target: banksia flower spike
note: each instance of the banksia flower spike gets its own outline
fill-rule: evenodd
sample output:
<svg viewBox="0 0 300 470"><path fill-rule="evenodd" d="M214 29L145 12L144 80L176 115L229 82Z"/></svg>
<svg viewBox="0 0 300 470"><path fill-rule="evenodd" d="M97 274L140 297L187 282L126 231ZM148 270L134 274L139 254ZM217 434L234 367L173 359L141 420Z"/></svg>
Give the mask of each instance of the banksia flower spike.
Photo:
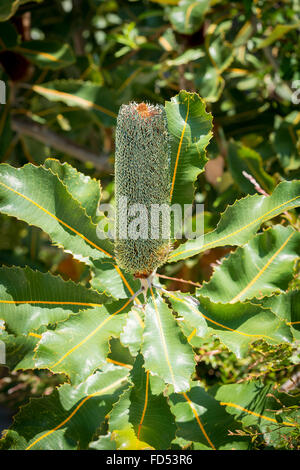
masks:
<svg viewBox="0 0 300 470"><path fill-rule="evenodd" d="M116 198L116 228L115 249L117 261L120 267L140 278L147 277L161 265L165 262L169 251L169 234L166 235L162 228L162 216L159 217L158 223L153 227L152 209L158 206L168 209L170 196L169 151L169 137L165 112L163 106L131 103L120 107L118 116L116 134L115 176ZM138 226L140 233L138 237L130 228ZM152 229L157 232L154 239ZM141 224L136 224L138 219Z"/></svg>

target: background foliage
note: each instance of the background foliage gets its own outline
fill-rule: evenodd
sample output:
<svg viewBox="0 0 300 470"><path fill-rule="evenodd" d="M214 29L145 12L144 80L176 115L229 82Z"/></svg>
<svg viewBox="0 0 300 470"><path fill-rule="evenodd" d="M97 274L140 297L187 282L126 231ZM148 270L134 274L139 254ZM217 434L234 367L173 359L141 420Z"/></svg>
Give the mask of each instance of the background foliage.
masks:
<svg viewBox="0 0 300 470"><path fill-rule="evenodd" d="M86 384L73 393L64 375L55 375L44 369L49 351L41 344L37 362L41 370L29 371L32 366L31 352L38 339L30 335L24 343L19 338L37 327L12 318L8 331L11 351L20 350L20 357L9 353L11 372L2 366L0 384L0 401L13 412L32 397L43 397L37 405L52 427L66 419L66 411L86 395L116 383L105 406L99 396L89 402L89 417L98 416L87 430L84 414L78 416L77 427L68 429L65 445L73 449L80 433L88 437L78 445L85 449L93 438L92 448L150 445L168 448L177 428L175 447L211 448L192 411L196 409L206 424L206 433L215 436L214 447L299 449L299 428L280 424L297 418L299 385L299 329L285 325L299 317L299 280L297 268L299 249L297 213L291 204L263 219L241 238L214 242L244 222L240 215L246 211L248 223L261 215L261 196L244 172L254 177L261 193L272 193L265 212L296 197L300 190L292 182L300 175L300 112L296 100L299 95L299 1L233 1L203 0L108 1L48 0L31 2L2 0L0 8L0 79L6 83L6 105L0 104L0 161L18 168L29 162L34 165L20 171L4 170L13 175L26 174L28 190L37 195L41 187L49 189L48 202L55 191L69 205L68 214L74 214L74 204L82 205L86 211L76 223L79 228L89 215L93 223L100 221L96 209L101 193L103 202L113 202L113 166L115 119L119 106L131 100L165 104L182 89L200 94L213 118L213 136L207 148L208 163L195 182L195 201L205 203L205 232L210 232L203 250L187 241L188 259L176 245L170 263L159 271L162 275L194 282L198 286L161 278L168 290L182 291L161 308L168 323L171 304L175 310L186 292L195 293L210 319L228 318L231 329L237 326L230 319L235 306L230 303L253 277L253 266L265 266L288 239L275 267L262 278L258 289L246 292L236 300L251 301L251 316L259 315L261 332L276 331L276 342L233 340L217 328L203 340L193 336L189 339L196 351L196 370L188 399L171 391L168 397L160 395L161 385L153 380L149 402L155 426L155 414L166 416L165 442L158 444L155 432L140 439L138 424L143 407L133 389L123 389L122 380L129 369L116 369L110 364L90 380L88 370L77 377L77 364L69 364L74 380ZM7 277L7 266L27 267L25 273L16 267L9 271L12 285L26 286L26 282L36 282L57 301L60 280L43 273L60 274L68 282L69 299L82 296L82 302L98 303L102 298L84 287L107 292L117 299L128 299L129 292L109 263L94 264L92 278L91 268L79 255L95 260L95 251L79 239L66 248L66 235L26 207L9 200L10 210L0 215L1 232L0 245L1 280ZM143 358L137 355L141 332L132 309L126 322L122 316L106 334L108 338L121 332L122 347L117 340L110 340L110 360L135 366L130 373L132 386L144 391L148 380L143 372ZM5 445L21 446L19 430L24 419L29 423L28 436L37 431L29 420L31 403L19 415ZM183 334L189 337L195 327L201 336L206 326L188 307L179 311L185 319ZM67 319L64 308L46 311L42 328ZM217 422L232 435L226 445L210 426ZM193 195L192 187L181 181L187 192L178 191L179 203L189 202ZM47 411L55 401L55 393L65 406L50 417ZM117 403L108 423L98 430L99 416L104 419L113 402ZM253 414L242 414L251 402L253 412L267 416L270 420L261 421ZM61 445L62 435L59 430L48 444L54 448ZM61 341L57 329L45 337L54 342ZM257 326L247 320L247 333L257 334ZM120 423L118 409L129 409L129 415ZM228 406L233 395L238 397L240 409ZM193 157L193 149L185 141L187 160ZM155 315L154 303L150 303L145 317ZM47 157L72 164L80 173ZM86 319L86 330L95 322L91 313ZM193 182L198 174L197 168L190 173L189 183ZM181 371L174 356L173 366L180 378ZM220 217L227 207L247 195L251 196L232 206ZM26 304L18 313L28 319ZM244 324L243 307L240 307L240 325ZM216 310L213 302L228 302ZM232 254L229 244L240 247ZM25 222L7 216L20 217L21 210ZM52 173L34 167L41 164ZM6 322L10 310L0 317ZM204 154L199 169L206 163ZM187 368L193 368L187 356ZM101 180L101 188L93 177ZM249 258L253 263L242 263Z"/></svg>

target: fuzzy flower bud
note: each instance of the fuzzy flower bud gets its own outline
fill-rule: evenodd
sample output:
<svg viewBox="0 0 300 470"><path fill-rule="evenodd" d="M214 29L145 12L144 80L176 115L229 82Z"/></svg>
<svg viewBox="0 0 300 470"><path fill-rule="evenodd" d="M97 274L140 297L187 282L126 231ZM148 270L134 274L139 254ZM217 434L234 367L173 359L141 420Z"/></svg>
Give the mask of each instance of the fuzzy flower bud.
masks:
<svg viewBox="0 0 300 470"><path fill-rule="evenodd" d="M131 103L120 107L118 116L116 134L115 176L116 216L116 232L115 249L118 265L138 277L146 277L166 261L169 250L169 237L162 228L162 216L155 225L152 212L157 205L168 209L170 196L169 151L169 137L165 112L163 106ZM140 235L137 239L136 234L131 232L132 226L140 229ZM153 238L153 231L158 235ZM138 219L141 223L138 227Z"/></svg>

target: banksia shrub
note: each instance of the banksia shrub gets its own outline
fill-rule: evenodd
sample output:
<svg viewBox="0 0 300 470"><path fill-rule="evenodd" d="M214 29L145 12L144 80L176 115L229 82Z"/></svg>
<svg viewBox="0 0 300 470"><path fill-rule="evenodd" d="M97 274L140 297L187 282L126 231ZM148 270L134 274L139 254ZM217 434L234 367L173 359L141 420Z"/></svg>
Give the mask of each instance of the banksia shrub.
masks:
<svg viewBox="0 0 300 470"><path fill-rule="evenodd" d="M199 95L182 90L165 105L168 128L167 133L164 110L160 107L133 103L121 108L118 120L116 170L118 232L123 232L125 223L129 238L118 235L117 244L118 263L134 274L124 273L117 267L113 244L107 239L107 233L97 223L100 199L100 183L66 164L49 158L40 166L29 163L20 168L0 163L0 226L16 228L13 217L48 234L53 244L80 261L86 272L80 282L66 281L60 276L28 267L0 266L0 359L13 373L30 369L47 371L47 380L41 388L54 390L21 406L10 429L0 435L0 450L81 450L96 449L161 450L182 448L187 454L186 464L192 463L190 451L267 448L297 448L300 441L299 393L290 387L300 336L300 293L297 287L296 271L300 244L296 209L300 207L300 181L281 181L270 195L255 194L239 199L222 213L215 228L198 237L177 244L177 208L197 201L194 184L207 161L205 149L211 137L212 118ZM179 262L181 273L190 271L184 261L226 245L234 250L223 258L208 280L194 292L168 291L168 284L160 286L155 275L137 282L134 276L149 276L159 264ZM230 372L212 384L209 372L211 364L198 360L199 346L207 356L218 348L217 366L225 367ZM172 212L171 239L177 246L168 257L169 237L160 232L166 220L169 231L170 208ZM155 206L166 206L168 213L161 221L148 220ZM18 259L13 242L7 260ZM198 282L173 278L172 289L175 281L199 286ZM139 217L132 211L139 203L142 210ZM281 372L273 385L274 368ZM261 167L256 165L257 174L261 176ZM130 233L131 222L137 230ZM128 224L123 218L129 211ZM159 237L152 237L154 228ZM215 225L211 217L208 226ZM170 157L168 144L170 134Z"/></svg>
<svg viewBox="0 0 300 470"><path fill-rule="evenodd" d="M138 277L145 277L149 275L158 267L166 261L169 249L169 235L163 230L162 219L165 215L159 216L156 226L151 223L151 210L158 205L168 210L170 195L170 177L169 138L164 108L158 105L154 105L130 103L131 104L121 106L118 116L116 134L115 176L116 194L116 230L115 251L119 266ZM131 229L136 227L138 235L132 233ZM155 230L155 239L151 229Z"/></svg>

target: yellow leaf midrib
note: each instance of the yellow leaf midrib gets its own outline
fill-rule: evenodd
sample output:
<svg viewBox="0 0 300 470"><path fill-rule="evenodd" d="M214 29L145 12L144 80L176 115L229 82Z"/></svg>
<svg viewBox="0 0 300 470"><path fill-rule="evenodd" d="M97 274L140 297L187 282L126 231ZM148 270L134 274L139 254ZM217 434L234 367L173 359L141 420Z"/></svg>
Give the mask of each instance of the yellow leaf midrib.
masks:
<svg viewBox="0 0 300 470"><path fill-rule="evenodd" d="M115 312L107 317L91 332L76 345L71 348L57 361L52 365L49 366L52 370L60 364L67 357L81 346L84 344L92 337L107 323L116 315L126 308L132 301L132 299L129 299L124 305Z"/></svg>
<svg viewBox="0 0 300 470"><path fill-rule="evenodd" d="M66 99L70 99L77 103L80 106L89 109L89 108L94 109L103 113L111 117L115 118L118 116L113 112L95 103L90 100L65 92L48 88L38 85L32 85L32 90L38 93L42 93Z"/></svg>
<svg viewBox="0 0 300 470"><path fill-rule="evenodd" d="M167 346L162 326L160 317L152 288L150 288L150 290L152 298L158 326L164 352L164 353L166 360L171 376L172 383L174 387L174 390L176 390L176 387L174 374L170 360Z"/></svg>
<svg viewBox="0 0 300 470"><path fill-rule="evenodd" d="M189 405L194 415L200 429L208 443L213 450L217 450L216 449L214 445L210 439L199 417L196 409L193 403L190 399L186 393L183 393L184 398L185 398Z"/></svg>
<svg viewBox="0 0 300 470"><path fill-rule="evenodd" d="M238 334L248 337L261 338L265 338L273 340L271 337L263 334L255 334L245 333L236 329L233 329L216 321L211 319L205 315L199 310L195 308L188 302L175 296L169 292L168 291L168 295L176 300L181 302L185 304L186 305L197 314L201 316L210 322L225 329ZM193 335L195 334L191 335L189 336L195 336Z"/></svg>
<svg viewBox="0 0 300 470"><path fill-rule="evenodd" d="M38 438L28 446L25 450L29 450L36 444L43 439L62 427L65 424L73 417L84 404L86 401L93 397L100 396L119 385L125 380L126 380L126 377L124 377L120 379L111 384L97 392L91 394L83 398L81 401L69 416L54 428L50 430Z"/></svg>
<svg viewBox="0 0 300 470"><path fill-rule="evenodd" d="M280 423L274 419L258 413L247 409L237 404L230 402L220 402L220 405L223 406L227 406L236 408L247 413L266 420L272 422L276 424L282 424L286 426L296 427L298 425L297 424L286 422L284 421Z"/></svg>
<svg viewBox="0 0 300 470"><path fill-rule="evenodd" d="M36 202L32 200L32 199L16 190L11 187L0 181L0 184L7 189L11 191L19 196L23 198L44 212L58 222L63 225L84 240L89 244L103 253L110 258L114 257L109 253L104 250L97 245L75 229L62 220L57 217L49 211Z"/></svg>
<svg viewBox="0 0 300 470"><path fill-rule="evenodd" d="M267 216L273 212L274 212L284 206L300 198L300 196L297 196L277 206L269 211L265 213L261 216L255 219L239 229L216 240L214 240L201 246L201 251L203 251L209 247L211 245L213 245L233 236L248 228L249 227ZM192 248L190 249L184 250L179 252L175 252L170 255L169 259L173 258L171 257L176 257L189 252L196 251L197 251L197 248ZM208 235L212 234L215 230L213 230L206 235Z"/></svg>
<svg viewBox="0 0 300 470"><path fill-rule="evenodd" d="M236 302L241 299L248 290L252 287L268 268L286 246L292 237L296 232L292 232L289 236L273 255L271 257L267 262L258 272L250 282L228 303L232 304Z"/></svg>
<svg viewBox="0 0 300 470"><path fill-rule="evenodd" d="M183 128L181 134L180 140L179 143L175 162L174 169L171 186L170 195L170 201L172 201L173 192L174 190L177 172L177 171L182 144L186 128L189 115L189 95L187 98L188 102L187 103L187 111Z"/></svg>

